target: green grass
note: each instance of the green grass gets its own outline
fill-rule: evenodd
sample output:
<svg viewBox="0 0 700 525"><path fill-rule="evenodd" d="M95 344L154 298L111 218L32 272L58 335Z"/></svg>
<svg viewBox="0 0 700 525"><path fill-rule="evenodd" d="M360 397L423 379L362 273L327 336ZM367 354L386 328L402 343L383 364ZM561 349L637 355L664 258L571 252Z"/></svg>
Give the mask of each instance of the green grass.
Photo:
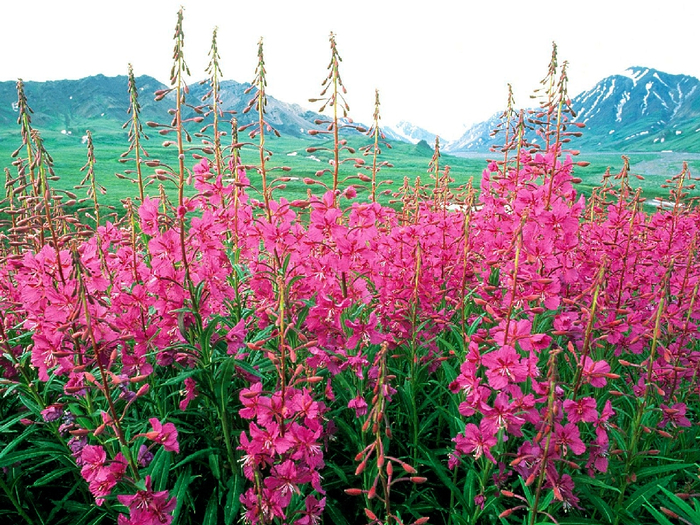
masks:
<svg viewBox="0 0 700 525"><path fill-rule="evenodd" d="M120 163L119 158L128 148L127 135L114 121L91 122L96 161L95 169L98 182L107 189L107 194L100 197L100 202L121 209L120 201L138 194L135 185L116 177L115 173L134 168L133 162ZM266 167L285 166L292 168L290 172L272 171L270 176L283 175L296 179L286 183L283 196L290 200L305 198L309 187L301 180L306 177L315 178L314 174L319 170L330 168L331 151L306 152L306 148L311 146L332 148L332 140L311 141L295 138L273 136L266 139L266 147L274 152ZM669 192L661 187L665 180L681 172L684 159L688 163L691 173L700 173L700 155L677 153L630 153L630 173L644 176L644 181L631 176L630 183L634 188L641 187L644 196L650 199L667 196ZM62 134L60 130L50 129L41 132L46 148L53 157L55 170L60 180L53 183L56 188L72 190L82 180L84 173L79 170L87 163L86 146L79 136ZM412 183L418 175L424 184L431 182L427 169L432 155L427 149L411 144L395 142L390 149L383 147L379 160L389 162L394 166L381 168L379 180L393 179L394 185L381 187L398 189L406 176ZM587 196L600 183L607 167L614 176L623 166L622 153L582 152L577 159L590 162L589 166L575 168L575 174L583 180L576 189ZM477 184L489 158L499 158L494 154L475 153L457 156L442 154L440 161L441 168L449 164L455 185L465 184L471 177ZM151 157L176 166L176 150L172 147L164 148L161 143L173 137L164 137L147 128L150 138L144 144ZM5 130L0 132L0 168L8 167L14 176L11 154L21 143L18 130ZM354 155L344 151L345 156L364 158L366 165L371 165L372 155L363 157L358 147L371 143L371 138L359 135L350 138L349 145L357 149ZM246 145L241 152L242 163L252 165L259 165L259 155L256 145ZM370 175L369 171L355 168L353 161L341 165L341 177L361 172ZM259 187L259 178L255 172L249 172L252 184ZM158 184L152 184L146 192L151 195L158 195ZM189 153L187 165L190 169L197 161ZM323 191L320 186L311 186L312 192L318 194ZM175 188L170 185L165 187L170 195L175 195ZM193 138L192 148L200 145L199 139ZM146 168L146 175L154 173L152 168ZM365 190L359 189L361 199ZM321 180L328 181L328 175Z"/></svg>

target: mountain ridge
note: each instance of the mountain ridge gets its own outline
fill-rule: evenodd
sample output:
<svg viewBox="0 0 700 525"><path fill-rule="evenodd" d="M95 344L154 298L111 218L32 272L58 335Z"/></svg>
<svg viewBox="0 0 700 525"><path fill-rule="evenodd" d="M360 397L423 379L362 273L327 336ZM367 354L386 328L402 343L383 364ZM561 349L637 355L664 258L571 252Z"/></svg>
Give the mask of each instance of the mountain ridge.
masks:
<svg viewBox="0 0 700 525"><path fill-rule="evenodd" d="M584 123L583 135L571 144L577 149L604 151L700 151L700 79L686 75L673 75L651 68L635 66L599 81L594 87L576 95L571 101L575 116L571 120ZM104 125L116 130L129 118L128 77L96 75L75 80L31 81L23 82L35 127L81 136L85 130ZM284 135L315 140L307 134L310 129L321 129L316 120L327 120L328 117L269 96L266 117L269 123ZM457 140L449 142L441 139L441 150L447 153L486 152L499 141L489 135L499 122L500 112L488 119L472 126ZM172 103L154 101L153 92L168 87L149 75L136 77L142 121L170 122L167 110L174 105L174 92L165 97ZM221 83L222 109L235 111L239 126L256 120L253 112L243 113L251 96L244 93L250 84L224 79ZM432 146L436 135L412 123L402 121L394 125L381 127L388 139L416 144L423 140ZM17 114L16 81L0 81L0 128L16 129ZM197 105L208 90L208 85L196 82L189 85L188 102Z"/></svg>
<svg viewBox="0 0 700 525"><path fill-rule="evenodd" d="M697 151L700 147L700 92L700 80L692 76L668 74L652 68L632 66L620 74L612 75L601 80L592 88L576 95L570 102L575 116L570 121L584 123L583 135L574 142L576 149L607 151L631 150L650 151ZM486 152L496 141L488 135L499 121L500 113L496 113L488 120L474 125L459 139L448 146L447 152Z"/></svg>

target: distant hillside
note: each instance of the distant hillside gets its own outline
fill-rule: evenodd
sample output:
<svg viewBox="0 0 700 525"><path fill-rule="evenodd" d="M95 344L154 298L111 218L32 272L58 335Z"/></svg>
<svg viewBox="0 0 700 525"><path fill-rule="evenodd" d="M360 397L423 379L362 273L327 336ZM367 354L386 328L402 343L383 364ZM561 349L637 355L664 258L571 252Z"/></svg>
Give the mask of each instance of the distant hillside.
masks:
<svg viewBox="0 0 700 525"><path fill-rule="evenodd" d="M572 98L572 107L576 114L574 121L584 122L583 136L574 142L576 148L600 151L700 151L700 80L686 75L672 75L648 68L634 67L626 70L623 74L610 76L597 83L595 87ZM494 140L488 135L498 122L496 114L491 120L475 125L447 148L450 152L487 151Z"/></svg>
<svg viewBox="0 0 700 525"><path fill-rule="evenodd" d="M76 80L66 80L39 82L28 81L23 84L28 103L34 112L32 119L34 125L41 128L62 129L82 134L93 123L99 120L113 120L122 123L128 119L127 110L129 105L128 84L128 76L108 77L99 75ZM152 119L164 114L167 109L160 103L154 101L153 92L166 86L148 75L135 78L140 94L139 100L144 120ZM17 99L16 82L0 82L0 128L17 127Z"/></svg>
<svg viewBox="0 0 700 525"><path fill-rule="evenodd" d="M24 82L24 88L28 103L34 112L32 119L34 127L69 132L80 137L86 129L92 129L96 126L105 126L117 129L130 117L127 113L129 101L127 76L108 77L98 75L77 80L66 80L42 82ZM321 116L294 104L289 104L268 96L266 120L282 133L289 136L308 136L307 130L319 127L313 121ZM148 75L136 78L143 122L151 120L165 123L171 121L167 111L174 106L174 94L170 93L164 101L154 102L154 92L167 87ZM221 97L223 109L236 111L239 124L243 125L257 118L252 111L246 115L242 113L252 95L243 93L250 85L228 80L221 82ZM0 129L17 128L17 99L16 82L0 82ZM188 104L199 105L209 86L192 82L187 99Z"/></svg>

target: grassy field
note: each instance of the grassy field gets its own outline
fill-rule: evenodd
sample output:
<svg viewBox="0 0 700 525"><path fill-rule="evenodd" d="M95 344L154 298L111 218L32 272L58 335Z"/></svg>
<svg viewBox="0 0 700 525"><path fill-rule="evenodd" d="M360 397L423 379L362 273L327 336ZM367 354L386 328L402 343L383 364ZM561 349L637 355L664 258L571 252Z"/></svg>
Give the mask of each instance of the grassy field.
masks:
<svg viewBox="0 0 700 525"><path fill-rule="evenodd" d="M114 175L135 167L133 162L120 163L119 159L128 147L126 132L110 120L101 125L92 126L91 131L95 148L96 163L95 168L99 184L107 188L107 194L99 199L104 203L120 208L119 201L137 194L136 186ZM274 136L267 139L266 146L273 154L266 167L285 166L292 170L283 174L293 179L286 183L284 196L289 199L304 198L309 187L302 180L306 177L313 178L316 171L328 168L332 153L321 149L308 154L305 149L313 144L316 148L332 147L332 141L319 140L314 143L307 140ZM668 191L661 187L665 180L679 173L686 160L692 173L700 173L700 154L640 152L628 154L631 173L642 176L644 181L631 176L630 183L635 187L640 186L646 199L668 196ZM87 161L86 145L80 136L63 134L58 130L41 131L46 148L53 157L55 170L60 180L54 183L57 188L72 190L82 179L85 173L80 171ZM407 176L412 183L418 175L424 184L429 182L428 168L432 154L431 147L395 142L390 149L384 147L378 160L390 162L393 167L383 167L378 175L380 180L394 180L393 186L383 186L396 190ZM593 187L599 185L607 168L614 175L620 172L623 165L622 154L612 153L582 152L577 159L590 162L589 167L576 167L575 174L582 179L577 190L589 196ZM497 158L495 154L474 153L453 155L442 154L440 161L441 168L449 164L455 185L465 184L472 176L477 184L488 158ZM11 154L21 143L18 131L2 131L0 135L0 167L7 167L14 175ZM152 132L146 148L151 157L176 166L176 155L174 148L161 146L165 138ZM260 164L257 146L249 145L241 149L242 162L251 165ZM344 152L347 157L362 157L359 147L369 144L370 138L359 135L351 138L349 144L357 150L354 154ZM354 162L345 162L341 168L341 176L370 172L354 167ZM147 192L152 195L158 195L158 184L152 184ZM251 183L256 186L257 174L250 172ZM191 155L201 143L192 142ZM371 156L365 156L366 165L371 165ZM312 192L318 194L322 189L317 185ZM188 168L197 161L191 156ZM153 174L153 168L146 168L146 174ZM165 188L172 195L175 187ZM357 188L361 198L364 190ZM281 170L272 173L283 175Z"/></svg>

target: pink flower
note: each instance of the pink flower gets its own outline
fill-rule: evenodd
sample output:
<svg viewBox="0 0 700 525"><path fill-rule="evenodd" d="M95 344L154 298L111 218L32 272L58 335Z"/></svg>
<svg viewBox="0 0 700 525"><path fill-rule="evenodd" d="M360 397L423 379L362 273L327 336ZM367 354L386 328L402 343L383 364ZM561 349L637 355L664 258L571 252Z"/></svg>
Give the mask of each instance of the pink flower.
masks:
<svg viewBox="0 0 700 525"><path fill-rule="evenodd" d="M578 400L579 401L568 400L568 399L563 402L563 406L564 410L567 414L568 421L571 423L578 423L579 421L594 422L598 420L597 406L596 401L590 397L586 397Z"/></svg>
<svg viewBox="0 0 700 525"><path fill-rule="evenodd" d="M244 347L245 338L247 331L245 324L245 319L241 319L234 327L230 329L225 338L228 343L227 353L230 355L235 355L240 349Z"/></svg>
<svg viewBox="0 0 700 525"><path fill-rule="evenodd" d="M191 401L197 397L198 393L195 381L191 377L187 377L184 381L185 386L184 395L184 399L180 401L179 405L180 411L185 411L188 405Z"/></svg>
<svg viewBox="0 0 700 525"><path fill-rule="evenodd" d="M321 517L325 507L326 499L324 496L320 501L313 495L308 495L305 500L305 510L301 511L297 511L303 516L295 521L293 525L316 525L321 522Z"/></svg>
<svg viewBox="0 0 700 525"><path fill-rule="evenodd" d="M568 423L564 426L557 423L555 425L554 439L557 446L561 448L562 456L570 449L573 454L580 455L586 451L586 447L580 438L579 430L576 424L572 423Z"/></svg>
<svg viewBox="0 0 700 525"><path fill-rule="evenodd" d="M670 407L664 404L659 405L663 412L663 418L659 425L660 428L664 428L669 423L674 427L691 427L692 425L689 419L685 416L687 408L684 403L677 403Z"/></svg>
<svg viewBox="0 0 700 525"><path fill-rule="evenodd" d="M177 429L173 423L167 423L163 426L157 418L150 418L149 421L152 426L153 430L142 435L151 440L162 444L166 451L173 451L179 454L179 444L177 440Z"/></svg>
<svg viewBox="0 0 700 525"><path fill-rule="evenodd" d="M507 386L510 382L516 383L521 382L527 379L528 375L527 365L521 363L520 356L512 346L506 345L496 351L483 355L482 360L483 365L487 367L486 375L490 386L494 389L502 389Z"/></svg>
<svg viewBox="0 0 700 525"><path fill-rule="evenodd" d="M568 510L573 507L578 508L582 508L578 505L579 499L573 492L574 483L571 477L567 474L560 475L556 470L552 469L551 472L548 470L547 482L546 486L552 489L556 499L563 502L564 509Z"/></svg>
<svg viewBox="0 0 700 525"><path fill-rule="evenodd" d="M137 457L138 465L143 468L147 467L154 458L153 452L152 454L145 445L141 445L139 449Z"/></svg>
<svg viewBox="0 0 700 525"><path fill-rule="evenodd" d="M352 399L348 403L348 408L354 409L356 417L358 418L367 414L367 404L363 396L358 396Z"/></svg>
<svg viewBox="0 0 700 525"><path fill-rule="evenodd" d="M483 419L479 427L471 423L467 424L463 433L456 436L453 440L456 443L455 450L458 454L468 455L473 453L474 459L479 459L483 454L495 464L496 460L490 452L490 448L497 444L497 439L493 432L492 426L485 425Z"/></svg>
<svg viewBox="0 0 700 525"><path fill-rule="evenodd" d="M343 193L344 197L350 200L356 197L357 193L356 189L352 186L348 186Z"/></svg>
<svg viewBox="0 0 700 525"><path fill-rule="evenodd" d="M103 447L94 445L87 445L81 449L80 458L83 464L81 471L81 474L86 481L90 482L96 478L106 461L106 453Z"/></svg>
<svg viewBox="0 0 700 525"><path fill-rule="evenodd" d="M154 235L158 233L158 199L153 199L149 197L146 197L143 202L138 211L142 231L147 235Z"/></svg>
<svg viewBox="0 0 700 525"><path fill-rule="evenodd" d="M372 312L369 317L368 322L364 323L360 321L355 322L348 319L345 322L345 326L351 329L351 334L346 346L349 349L355 349L360 342L362 348L370 344L380 344L385 338L376 329L378 322L376 314Z"/></svg>
<svg viewBox="0 0 700 525"><path fill-rule="evenodd" d="M284 509L289 505L293 493L301 494L298 485L310 481L308 470L304 468L298 469L295 463L290 460L285 460L282 464L276 465L271 469L270 476L264 479L265 487L271 490L273 499Z"/></svg>
<svg viewBox="0 0 700 525"><path fill-rule="evenodd" d="M169 495L167 491L153 492L151 486L151 476L146 476L145 482L146 490L140 490L132 496L122 495L117 496L118 500L125 506L129 508L130 518L120 515L118 525L169 525L173 518L170 514L176 507L176 498L167 499Z"/></svg>
<svg viewBox="0 0 700 525"><path fill-rule="evenodd" d="M605 361L593 361L590 357L586 356L582 359L581 366L583 367L583 371L582 375L586 382L589 382L592 386L600 388L604 387L607 383L607 378L609 377L610 369L610 365Z"/></svg>
<svg viewBox="0 0 700 525"><path fill-rule="evenodd" d="M49 406L45 409L41 411L42 416L45 422L52 422L57 420L61 418L63 414L63 403L56 403Z"/></svg>

